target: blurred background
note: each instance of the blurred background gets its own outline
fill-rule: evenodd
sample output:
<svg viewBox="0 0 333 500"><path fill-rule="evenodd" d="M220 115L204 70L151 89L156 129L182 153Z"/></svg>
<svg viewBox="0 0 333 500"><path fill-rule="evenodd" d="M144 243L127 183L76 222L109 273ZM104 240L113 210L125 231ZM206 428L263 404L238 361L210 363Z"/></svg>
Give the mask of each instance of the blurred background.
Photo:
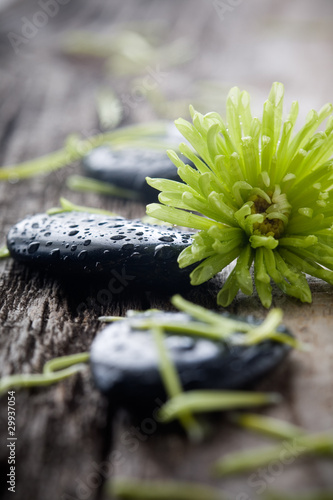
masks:
<svg viewBox="0 0 333 500"><path fill-rule="evenodd" d="M138 123L158 118L172 121L180 116L187 117L190 102L201 112L217 111L223 114L227 91L234 85L251 92L253 112L261 114L262 106L273 81L282 81L286 86L285 113L294 98L300 101L300 124L310 108L318 109L332 98L333 64L332 24L333 5L330 0L261 1L257 0L133 0L120 1L52 0L0 0L0 165L11 165L61 148L68 134L77 133L83 138L127 123ZM37 181L26 185L26 190L37 193L40 186ZM32 212L36 210L35 201L30 199ZM53 197L46 189L45 196L49 199Z"/></svg>

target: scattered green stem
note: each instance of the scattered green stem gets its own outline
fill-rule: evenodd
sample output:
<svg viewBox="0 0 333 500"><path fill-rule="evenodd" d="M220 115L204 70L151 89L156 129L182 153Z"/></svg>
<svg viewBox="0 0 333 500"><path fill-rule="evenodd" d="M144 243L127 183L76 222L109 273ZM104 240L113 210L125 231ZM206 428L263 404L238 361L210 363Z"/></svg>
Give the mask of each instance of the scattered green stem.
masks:
<svg viewBox="0 0 333 500"><path fill-rule="evenodd" d="M229 454L215 464L214 470L218 475L222 476L230 474L241 473L257 468L266 466L273 462L290 463L301 456L310 455L323 455L333 457L333 431L306 435L302 435L291 440L289 439L280 445L271 447L266 447L258 449L253 449Z"/></svg>
<svg viewBox="0 0 333 500"><path fill-rule="evenodd" d="M233 422L244 428L278 439L293 439L305 433L305 430L288 422L278 419L261 415L249 413L232 414L230 418Z"/></svg>
<svg viewBox="0 0 333 500"><path fill-rule="evenodd" d="M99 194L116 196L116 197L133 200L140 200L140 194L133 190L121 188L114 185L110 183L97 180L91 178L78 175L73 175L68 177L67 182L67 187L73 190L78 191L99 193Z"/></svg>
<svg viewBox="0 0 333 500"><path fill-rule="evenodd" d="M118 316L100 316L98 319L99 321L107 323L112 323L118 321L124 320L124 317Z"/></svg>
<svg viewBox="0 0 333 500"><path fill-rule="evenodd" d="M10 253L6 245L2 245L4 246L0 247L0 259L4 259L10 257Z"/></svg>
<svg viewBox="0 0 333 500"><path fill-rule="evenodd" d="M3 377L0 381L0 395L6 393L10 389L19 389L23 388L36 387L47 386L55 383L65 379L86 368L86 365L78 364L56 372L51 372L47 374L21 374Z"/></svg>
<svg viewBox="0 0 333 500"><path fill-rule="evenodd" d="M153 337L158 351L160 373L168 396L172 398L182 395L182 391L183 391L179 377L175 367L169 357L168 352L164 344L164 337L163 330L156 325L152 330ZM188 434L191 440L196 441L200 440L203 436L203 432L201 427L188 409L185 409L179 412L178 417L180 422Z"/></svg>
<svg viewBox="0 0 333 500"><path fill-rule="evenodd" d="M59 357L52 359L45 363L43 370L43 374L48 374L53 373L59 370L62 370L76 364L81 363L87 363L90 358L90 352L83 352L76 354Z"/></svg>
<svg viewBox="0 0 333 500"><path fill-rule="evenodd" d="M165 149L165 142L162 140L158 140L158 137L166 133L167 127L167 123L162 121L124 127L108 132L89 137L85 139L81 139L77 136L69 136L64 147L52 153L15 165L0 168L0 181L11 181L13 182L40 174L45 174L62 168L82 158L89 152L95 148L108 143L114 147L127 147L131 146L144 147L141 140L149 138L151 143L158 147Z"/></svg>
<svg viewBox="0 0 333 500"><path fill-rule="evenodd" d="M47 386L65 379L87 368L86 362L89 360L89 353L86 352L73 355L59 357L49 361L44 366L42 374L19 374L7 376L0 379L0 395L4 394L10 389L19 389L23 388Z"/></svg>
<svg viewBox="0 0 333 500"><path fill-rule="evenodd" d="M49 215L54 215L59 213L72 212L72 211L79 212L99 214L106 215L112 217L119 217L119 214L107 210L90 207L83 206L74 204L65 198L61 197L59 201L61 206L59 207L54 207L48 210L47 213Z"/></svg>
<svg viewBox="0 0 333 500"><path fill-rule="evenodd" d="M159 411L159 417L161 421L166 422L172 421L185 411L198 412L208 412L224 410L229 410L277 403L281 401L280 395L275 393L243 392L245 391L222 391L200 390L193 390L173 396Z"/></svg>

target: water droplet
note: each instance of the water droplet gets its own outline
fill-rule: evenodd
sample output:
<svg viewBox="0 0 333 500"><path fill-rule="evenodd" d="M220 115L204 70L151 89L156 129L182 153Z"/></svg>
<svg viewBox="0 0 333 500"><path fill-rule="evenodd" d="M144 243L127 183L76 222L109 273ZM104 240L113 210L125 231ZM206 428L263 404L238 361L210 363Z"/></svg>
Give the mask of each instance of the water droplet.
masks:
<svg viewBox="0 0 333 500"><path fill-rule="evenodd" d="M33 242L29 244L28 249L28 253L31 254L35 253L38 249L40 245L40 243L38 242Z"/></svg>
<svg viewBox="0 0 333 500"><path fill-rule="evenodd" d="M169 260L174 256L174 252L173 248L169 245L165 245L161 244L162 245L158 245L155 249L154 256L155 257L160 260Z"/></svg>
<svg viewBox="0 0 333 500"><path fill-rule="evenodd" d="M73 230L69 232L68 235L70 236L74 236L79 233L79 230Z"/></svg>
<svg viewBox="0 0 333 500"><path fill-rule="evenodd" d="M60 256L60 250L59 248L55 248L57 249L53 249L50 253L50 256L54 258L56 258Z"/></svg>
<svg viewBox="0 0 333 500"><path fill-rule="evenodd" d="M110 238L112 240L120 240L125 238L125 236L123 235L115 235Z"/></svg>
<svg viewBox="0 0 333 500"><path fill-rule="evenodd" d="M136 234L137 236L141 236L145 233L141 232L137 232Z"/></svg>
<svg viewBox="0 0 333 500"><path fill-rule="evenodd" d="M134 249L134 245L132 244L125 244L122 246L122 250L131 251Z"/></svg>
<svg viewBox="0 0 333 500"><path fill-rule="evenodd" d="M75 228L79 226L76 224L71 225L69 227L71 228Z"/></svg>
<svg viewBox="0 0 333 500"><path fill-rule="evenodd" d="M53 242L51 241L47 241L49 242L46 242L45 246L47 247L52 245Z"/></svg>
<svg viewBox="0 0 333 500"><path fill-rule="evenodd" d="M75 251L77 249L77 245L73 244L71 247L71 251Z"/></svg>
<svg viewBox="0 0 333 500"><path fill-rule="evenodd" d="M173 242L174 240L174 238L170 236L163 236L159 238L159 241L168 242Z"/></svg>
<svg viewBox="0 0 333 500"><path fill-rule="evenodd" d="M92 241L88 239L84 241L84 246L89 246L91 242Z"/></svg>
<svg viewBox="0 0 333 500"><path fill-rule="evenodd" d="M51 232L46 232L44 236L47 237L51 235Z"/></svg>
<svg viewBox="0 0 333 500"><path fill-rule="evenodd" d="M82 250L78 255L78 259L82 261L86 258L88 252L86 251L88 250Z"/></svg>
<svg viewBox="0 0 333 500"><path fill-rule="evenodd" d="M32 224L32 228L37 229L35 228L39 228L39 224L36 222Z"/></svg>

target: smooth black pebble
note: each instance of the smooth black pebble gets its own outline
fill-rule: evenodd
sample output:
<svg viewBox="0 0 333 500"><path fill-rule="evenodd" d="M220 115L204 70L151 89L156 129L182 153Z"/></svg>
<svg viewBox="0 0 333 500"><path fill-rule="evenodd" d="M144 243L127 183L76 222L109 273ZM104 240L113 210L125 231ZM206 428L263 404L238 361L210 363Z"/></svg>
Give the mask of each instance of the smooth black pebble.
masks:
<svg viewBox="0 0 333 500"><path fill-rule="evenodd" d="M136 329L133 320L143 318L158 318L184 324L193 318L183 313L146 312L129 319L118 321L108 326L97 335L91 346L91 368L96 386L109 397L113 405L126 408L134 414L147 416L157 405L156 400L166 401L166 396L160 375L157 349L151 331ZM290 346L279 342L267 341L251 346L236 346L203 338L184 335L167 334L165 343L170 356L178 371L184 390L205 389L219 390L226 389L235 390L250 387L279 364L290 350ZM283 326L280 330L290 334Z"/></svg>
<svg viewBox="0 0 333 500"><path fill-rule="evenodd" d="M24 219L10 229L7 239L7 245L11 255L15 259L22 262L44 268L57 273L108 276L117 278L145 289L177 290L181 285L189 286L189 274L193 268L180 269L177 262L178 254L192 242L189 234L164 227L144 224L140 221L89 213L70 212L53 215L39 214Z"/></svg>
<svg viewBox="0 0 333 500"><path fill-rule="evenodd" d="M157 200L158 192L146 183L146 176L155 177L168 179L182 182L177 173L177 168L169 158L165 151L157 150L132 149L114 150L108 146L102 146L95 149L85 156L82 162L82 167L86 176L105 182L109 183L124 189L135 190L140 196L141 200L147 203ZM194 165L184 155L181 155L181 159L187 164Z"/></svg>

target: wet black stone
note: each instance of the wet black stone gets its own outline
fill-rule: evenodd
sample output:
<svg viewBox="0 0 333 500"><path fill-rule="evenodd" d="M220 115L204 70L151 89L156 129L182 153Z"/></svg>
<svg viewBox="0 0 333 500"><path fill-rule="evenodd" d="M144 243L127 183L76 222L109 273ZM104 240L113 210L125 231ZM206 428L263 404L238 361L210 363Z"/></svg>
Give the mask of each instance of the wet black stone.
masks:
<svg viewBox="0 0 333 500"><path fill-rule="evenodd" d="M71 212L49 216L45 214L38 214L24 219L10 229L7 242L11 256L18 261L44 268L57 274L85 274L102 276L99 269L103 269L103 276L114 277L114 272L123 277L124 285L134 285L149 290L158 289L177 290L179 286L189 286L189 274L194 267L180 270L177 262L178 254L192 242L190 238L185 244L182 231L170 231L160 226L146 225L137 220L129 220L117 217L106 217L105 215ZM84 229L89 229L89 240L84 240L81 235ZM172 236L172 242L163 246L161 239ZM139 232L145 234L145 240L135 234ZM78 230L70 231L75 226ZM52 233L52 241L48 237ZM45 232L46 227L49 231Z"/></svg>
<svg viewBox="0 0 333 500"><path fill-rule="evenodd" d="M177 168L169 158L165 151L155 150L133 149L126 149L115 151L108 146L102 146L92 151L83 158L82 165L83 171L88 176L104 182L110 183L121 188L133 190L140 194L141 199L146 203L157 200L158 192L147 184L145 178L148 176L168 179L182 182L177 173ZM184 155L180 155L181 159L187 164L194 165Z"/></svg>
<svg viewBox="0 0 333 500"><path fill-rule="evenodd" d="M150 331L135 329L133 318L116 322L108 326L98 334L91 346L91 368L96 386L111 399L112 404L129 409L133 414L146 414L155 408L157 399L165 401L166 397L158 366L158 356L155 343ZM233 346L225 343L184 335L167 334L165 342L171 358L177 369L184 390L206 389L219 390L228 389L233 390L249 388L279 364L290 350L288 345L272 341L266 341L258 345L250 346ZM154 313L149 312L134 316L135 318L156 316L186 324L191 317L183 313ZM284 327L280 329L288 334Z"/></svg>

